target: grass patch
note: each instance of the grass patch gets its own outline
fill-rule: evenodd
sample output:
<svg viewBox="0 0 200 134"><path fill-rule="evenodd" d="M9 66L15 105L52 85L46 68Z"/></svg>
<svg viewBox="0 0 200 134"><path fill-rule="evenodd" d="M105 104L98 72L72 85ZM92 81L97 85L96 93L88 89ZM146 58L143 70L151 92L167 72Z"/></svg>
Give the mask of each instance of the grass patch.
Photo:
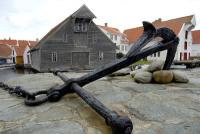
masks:
<svg viewBox="0 0 200 134"><path fill-rule="evenodd" d="M143 65L150 64L150 61L144 60L139 60L141 61L136 61L138 62L131 64L133 65L130 65L131 70L134 70L137 65Z"/></svg>

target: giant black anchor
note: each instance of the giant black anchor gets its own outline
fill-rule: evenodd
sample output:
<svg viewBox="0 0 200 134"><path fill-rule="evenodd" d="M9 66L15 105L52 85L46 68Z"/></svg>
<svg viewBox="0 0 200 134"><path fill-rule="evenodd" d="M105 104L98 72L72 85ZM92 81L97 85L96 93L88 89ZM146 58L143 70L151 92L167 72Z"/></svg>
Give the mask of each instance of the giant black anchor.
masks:
<svg viewBox="0 0 200 134"><path fill-rule="evenodd" d="M25 104L31 106L39 105L47 101L55 102L61 99L61 97L69 93L76 93L89 105L98 113L103 117L108 125L111 126L113 134L131 134L133 127L131 120L126 116L120 116L115 112L110 110L105 106L98 100L89 93L89 92L82 88L85 85L105 76L114 72L130 65L135 62L140 60L152 54L160 51L167 50L167 54L163 70L169 69L172 63L175 56L176 51L179 40L174 33L174 32L167 28L160 28L156 30L152 24L147 22L143 22L144 31L142 36L138 39L129 51L123 58L98 68L92 72L85 75L79 78L68 78L63 74L57 70L56 72L54 69L53 73L61 78L65 83L61 85L51 88L51 89L30 94L26 97ZM148 47L145 47L151 40L157 37L161 37L162 41L156 43ZM42 94L46 94L46 97L38 97Z"/></svg>

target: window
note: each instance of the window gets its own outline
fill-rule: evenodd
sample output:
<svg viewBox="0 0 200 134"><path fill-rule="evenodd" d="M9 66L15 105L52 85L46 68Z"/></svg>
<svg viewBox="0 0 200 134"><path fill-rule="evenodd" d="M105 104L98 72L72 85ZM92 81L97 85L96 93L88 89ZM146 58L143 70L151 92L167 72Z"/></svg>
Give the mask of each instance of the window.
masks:
<svg viewBox="0 0 200 134"><path fill-rule="evenodd" d="M93 43L96 43L97 41L97 35L94 31L93 33Z"/></svg>
<svg viewBox="0 0 200 134"><path fill-rule="evenodd" d="M117 35L115 35L115 41L117 41Z"/></svg>
<svg viewBox="0 0 200 134"><path fill-rule="evenodd" d="M160 52L158 52L158 57L160 57Z"/></svg>
<svg viewBox="0 0 200 134"><path fill-rule="evenodd" d="M185 39L189 38L188 37L188 31L186 31L185 34Z"/></svg>
<svg viewBox="0 0 200 134"><path fill-rule="evenodd" d="M68 41L68 36L66 32L63 34L63 41L66 42Z"/></svg>
<svg viewBox="0 0 200 134"><path fill-rule="evenodd" d="M180 62L182 59L182 53L180 51Z"/></svg>
<svg viewBox="0 0 200 134"><path fill-rule="evenodd" d="M74 30L74 32L87 32L88 28L88 24L87 23L83 23L79 22L80 23L75 23Z"/></svg>
<svg viewBox="0 0 200 134"><path fill-rule="evenodd" d="M100 61L103 60L104 56L103 52L101 51L99 51L99 59Z"/></svg>
<svg viewBox="0 0 200 134"><path fill-rule="evenodd" d="M189 56L188 60L190 60L190 54L189 52Z"/></svg>
<svg viewBox="0 0 200 134"><path fill-rule="evenodd" d="M52 52L52 62L57 62L57 53L56 52Z"/></svg>
<svg viewBox="0 0 200 134"><path fill-rule="evenodd" d="M187 50L187 42L185 40L184 45L184 50Z"/></svg>
<svg viewBox="0 0 200 134"><path fill-rule="evenodd" d="M127 51L127 46L125 46L125 51Z"/></svg>
<svg viewBox="0 0 200 134"><path fill-rule="evenodd" d="M110 34L110 39L113 40L113 36L114 35Z"/></svg>
<svg viewBox="0 0 200 134"><path fill-rule="evenodd" d="M156 53L154 53L154 57L156 57Z"/></svg>

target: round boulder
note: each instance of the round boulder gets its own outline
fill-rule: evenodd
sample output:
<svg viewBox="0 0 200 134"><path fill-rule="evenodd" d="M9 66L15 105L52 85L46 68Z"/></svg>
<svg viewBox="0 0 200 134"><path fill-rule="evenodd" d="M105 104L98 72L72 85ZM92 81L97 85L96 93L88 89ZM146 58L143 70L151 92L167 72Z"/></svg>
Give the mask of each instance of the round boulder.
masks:
<svg viewBox="0 0 200 134"><path fill-rule="evenodd" d="M162 71L155 71L153 74L153 78L155 82L163 84L170 83L173 79L173 75L172 71L164 70L160 70Z"/></svg>
<svg viewBox="0 0 200 134"><path fill-rule="evenodd" d="M152 72L157 71L162 69L164 62L165 61L161 61L157 60L159 61L154 61L148 66L147 71Z"/></svg>
<svg viewBox="0 0 200 134"><path fill-rule="evenodd" d="M188 83L189 81L189 80L186 75L186 74L183 73L183 72L176 70L172 71L173 73L173 80L174 82L183 83Z"/></svg>
<svg viewBox="0 0 200 134"><path fill-rule="evenodd" d="M137 69L139 70L130 71L130 75L133 79L134 78L136 73L143 72L148 72L146 70L142 69Z"/></svg>
<svg viewBox="0 0 200 134"><path fill-rule="evenodd" d="M152 73L148 72L139 72L135 74L134 80L139 83L150 83L152 80Z"/></svg>

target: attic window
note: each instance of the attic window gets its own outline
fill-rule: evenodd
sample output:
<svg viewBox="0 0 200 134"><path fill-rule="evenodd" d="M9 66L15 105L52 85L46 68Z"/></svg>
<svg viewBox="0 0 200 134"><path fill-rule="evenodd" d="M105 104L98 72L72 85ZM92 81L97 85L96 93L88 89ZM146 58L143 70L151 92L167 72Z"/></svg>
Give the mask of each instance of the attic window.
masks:
<svg viewBox="0 0 200 134"><path fill-rule="evenodd" d="M87 32L88 27L87 23L75 23L74 32Z"/></svg>
<svg viewBox="0 0 200 134"><path fill-rule="evenodd" d="M185 40L184 45L184 50L187 50L187 42Z"/></svg>
<svg viewBox="0 0 200 134"><path fill-rule="evenodd" d="M188 31L186 31L185 34L185 39L189 38L188 37Z"/></svg>
<svg viewBox="0 0 200 134"><path fill-rule="evenodd" d="M99 61L103 60L104 56L104 55L103 51L99 51Z"/></svg>

